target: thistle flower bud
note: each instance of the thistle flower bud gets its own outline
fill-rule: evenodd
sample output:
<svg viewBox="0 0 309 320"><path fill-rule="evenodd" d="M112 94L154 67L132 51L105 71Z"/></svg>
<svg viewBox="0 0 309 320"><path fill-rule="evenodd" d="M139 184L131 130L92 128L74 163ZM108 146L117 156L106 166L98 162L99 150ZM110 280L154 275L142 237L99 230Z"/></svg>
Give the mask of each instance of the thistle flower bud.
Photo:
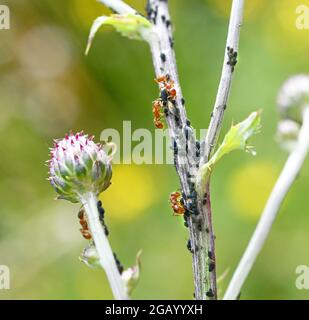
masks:
<svg viewBox="0 0 309 320"><path fill-rule="evenodd" d="M278 124L276 136L276 139L282 148L290 152L291 151L293 150L297 142L299 133L301 127L300 124L292 120L286 119L282 119Z"/></svg>
<svg viewBox="0 0 309 320"><path fill-rule="evenodd" d="M290 77L282 86L280 90L277 98L278 110L282 118L289 119L302 123L303 117L303 111L305 107L309 105L309 75L301 74Z"/></svg>
<svg viewBox="0 0 309 320"><path fill-rule="evenodd" d="M51 150L50 154L51 158L48 162L49 164L49 181L59 195L58 199L65 199L74 203L79 202L84 194L91 192L97 195L106 189L110 184L112 174L111 161L111 157L107 155L100 144L96 144L93 140L93 136L90 137L82 132L75 134L71 133L63 139L55 140L54 146Z"/></svg>

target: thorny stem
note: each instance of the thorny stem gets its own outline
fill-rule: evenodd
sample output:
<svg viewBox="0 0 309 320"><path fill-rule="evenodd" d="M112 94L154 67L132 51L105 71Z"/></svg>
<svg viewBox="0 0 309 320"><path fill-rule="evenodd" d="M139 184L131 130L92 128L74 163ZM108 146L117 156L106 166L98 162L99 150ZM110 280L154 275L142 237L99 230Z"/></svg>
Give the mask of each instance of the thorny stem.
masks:
<svg viewBox="0 0 309 320"><path fill-rule="evenodd" d="M306 157L309 151L309 106L307 106L304 111L303 118L303 124L299 134L298 140L294 150L291 153L277 181L269 198L253 235L239 264L226 291L224 298L226 300L235 300L239 296L240 291L256 260L263 247L266 240L283 201L299 173Z"/></svg>
<svg viewBox="0 0 309 320"><path fill-rule="evenodd" d="M82 196L81 201L84 206L88 219L90 230L95 243L96 248L99 255L100 263L102 267L105 271L113 293L114 297L118 300L128 300L129 298L127 295L125 286L117 267L112 249L111 248L109 242L100 222L99 217L97 206L97 198L93 193L89 193Z"/></svg>
<svg viewBox="0 0 309 320"><path fill-rule="evenodd" d="M135 14L138 12L121 0L96 0L99 2L103 4L109 8L113 11L118 13L121 14Z"/></svg>

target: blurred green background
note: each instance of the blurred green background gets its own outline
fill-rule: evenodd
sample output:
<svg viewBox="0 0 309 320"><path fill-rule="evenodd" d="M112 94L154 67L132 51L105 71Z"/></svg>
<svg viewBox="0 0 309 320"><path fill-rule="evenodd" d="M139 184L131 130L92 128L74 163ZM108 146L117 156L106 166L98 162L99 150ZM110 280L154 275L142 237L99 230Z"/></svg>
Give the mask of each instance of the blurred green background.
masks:
<svg viewBox="0 0 309 320"><path fill-rule="evenodd" d="M11 30L0 30L0 246L0 264L9 265L11 272L11 290L0 290L0 299L111 299L111 293L102 270L90 270L77 259L87 242L80 236L77 216L78 206L62 201L54 201L55 193L46 180L48 169L44 165L52 139L62 137L68 130L84 130L98 137L104 128L115 128L121 131L123 120L132 120L132 128L148 128L153 131L151 104L157 94L150 54L146 43L126 40L107 26L99 32L88 57L84 53L89 29L94 18L109 11L94 0L12 0L1 2L10 6L11 14ZM283 81L292 74L309 73L309 30L298 30L295 26L295 8L308 0L247 0L246 15L241 35L239 63L235 76L222 132L226 132L233 121L239 121L255 110L263 108L263 130L253 141L258 153L255 158L239 151L224 159L218 166L212 180L212 198L216 236L218 276L230 271L218 286L221 297L248 241L271 189L287 156L278 146L274 138L277 122L276 95ZM139 299L192 299L193 287L190 255L186 248L187 230L183 227L181 218L173 217L168 202L168 194L179 187L174 168L170 165L114 165L113 185L102 195L111 234L112 245L125 266L133 265L136 252L143 248L141 281L132 298ZM170 0L175 33L175 45L182 88L187 102L187 112L196 129L207 128L221 72L231 0ZM309 265L309 207L307 201L309 182L309 161L306 162L301 174L285 201L269 238L242 291L242 299L309 299L309 291L296 289L295 284L297 265ZM126 1L144 13L145 0Z"/></svg>

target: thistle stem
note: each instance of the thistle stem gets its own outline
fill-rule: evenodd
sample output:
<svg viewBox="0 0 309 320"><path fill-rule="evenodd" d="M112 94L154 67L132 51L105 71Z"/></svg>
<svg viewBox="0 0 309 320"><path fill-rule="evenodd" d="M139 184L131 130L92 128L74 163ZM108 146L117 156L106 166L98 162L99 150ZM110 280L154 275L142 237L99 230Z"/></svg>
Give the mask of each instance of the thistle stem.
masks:
<svg viewBox="0 0 309 320"><path fill-rule="evenodd" d="M94 193L87 193L81 197L81 201L84 206L88 219L90 230L98 253L101 266L105 272L111 287L111 289L116 300L128 300L129 298L127 295L125 286L123 282L120 274L118 270L112 250L107 237L105 234L99 219L99 216L97 206L97 199Z"/></svg>
<svg viewBox="0 0 309 320"><path fill-rule="evenodd" d="M195 152L196 142L195 135L188 123L185 106L178 74L176 59L173 44L173 37L169 10L168 1L152 0L148 0L148 14L149 18L152 22L155 33L153 37L148 39L152 56L156 77L168 74L174 82L174 86L177 92L175 100L177 108L179 111L179 123L178 125L173 117L167 117L166 120L171 140L176 142L179 150L186 150L186 143L188 148L188 152L177 152L175 159L175 166L180 182L182 191L188 199L192 193L192 179L190 176L194 177L197 171L196 164L192 157ZM192 251L192 265L194 281L194 294L196 300L201 300L216 299L216 289L215 282L210 279L214 272L208 272L207 260L208 250L210 245L206 234L208 229L212 231L212 227L207 226L203 223L205 219L198 207L196 216L191 214L187 220ZM186 129L188 136L186 138Z"/></svg>
<svg viewBox="0 0 309 320"><path fill-rule="evenodd" d="M120 0L98 0L98 2L102 3L113 11L114 11L120 14L136 14L137 12L131 7L124 2Z"/></svg>
<svg viewBox="0 0 309 320"><path fill-rule="evenodd" d="M268 200L254 233L240 262L225 293L224 300L235 300L239 295L240 291L254 264L270 232L271 228L278 213L282 203L291 187L298 175L303 165L305 159L309 151L309 106L307 106L304 111L303 118L303 124L299 134L298 140L295 148L291 153L278 179Z"/></svg>
<svg viewBox="0 0 309 320"><path fill-rule="evenodd" d="M213 110L211 119L205 141L205 149L200 161L200 165L206 164L216 144L217 139L219 135L230 92L235 66L237 62L241 25L242 27L245 0L233 0L231 9L229 25L224 58L221 77ZM229 55L229 48L236 55L235 60L236 58L235 64L230 61L231 59Z"/></svg>

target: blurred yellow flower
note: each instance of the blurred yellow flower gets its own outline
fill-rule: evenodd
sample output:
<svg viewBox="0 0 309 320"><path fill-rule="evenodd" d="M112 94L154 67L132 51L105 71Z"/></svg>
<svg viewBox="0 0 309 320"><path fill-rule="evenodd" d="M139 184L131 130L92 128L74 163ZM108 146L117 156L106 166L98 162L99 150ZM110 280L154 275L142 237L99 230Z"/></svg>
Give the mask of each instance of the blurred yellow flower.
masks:
<svg viewBox="0 0 309 320"><path fill-rule="evenodd" d="M297 27L297 20L300 15L296 11L299 6L304 6L305 2L301 0L282 0L276 1L273 11L274 12L273 19L268 19L268 23L265 24L266 32L264 33L266 37L268 33L271 34L272 38L278 38L280 42L280 52L291 54L290 48L293 47L293 56L295 53L302 54L307 53L309 47L308 34L309 34L308 29L299 30ZM309 7L309 4L306 6Z"/></svg>
<svg viewBox="0 0 309 320"><path fill-rule="evenodd" d="M97 1L93 0L87 1L87 5L85 5L85 1L83 0L72 0L71 3L71 11L72 17L74 17L76 21L84 27L90 29L91 26L93 22L98 16L102 15L106 15L110 13L110 11L103 5Z"/></svg>
<svg viewBox="0 0 309 320"><path fill-rule="evenodd" d="M272 163L265 161L261 161L257 162L253 162L243 167L240 167L235 170L230 177L227 185L228 196L235 212L239 217L251 220L256 220L261 214L267 200L278 176L278 170Z"/></svg>
<svg viewBox="0 0 309 320"><path fill-rule="evenodd" d="M86 28L90 28L94 20L98 17L102 15L108 15L112 12L106 6L96 0L91 0L87 1L83 0L71 0L70 4L72 17L81 25ZM130 1L126 1L127 3L137 10L142 12L145 6L145 0L132 0Z"/></svg>
<svg viewBox="0 0 309 320"><path fill-rule="evenodd" d="M122 222L126 222L134 219L144 213L146 209L153 205L157 198L156 178L152 172L150 167L133 165L118 165L113 167L113 171L112 184L105 192L100 195L104 207L109 214L110 219L114 219Z"/></svg>
<svg viewBox="0 0 309 320"><path fill-rule="evenodd" d="M265 5L268 2L264 0L251 0L245 2L244 13L244 20L249 19L253 17L256 17L261 10ZM206 0L206 2L210 4L218 14L225 17L229 17L230 16L230 12L232 1L230 0Z"/></svg>

